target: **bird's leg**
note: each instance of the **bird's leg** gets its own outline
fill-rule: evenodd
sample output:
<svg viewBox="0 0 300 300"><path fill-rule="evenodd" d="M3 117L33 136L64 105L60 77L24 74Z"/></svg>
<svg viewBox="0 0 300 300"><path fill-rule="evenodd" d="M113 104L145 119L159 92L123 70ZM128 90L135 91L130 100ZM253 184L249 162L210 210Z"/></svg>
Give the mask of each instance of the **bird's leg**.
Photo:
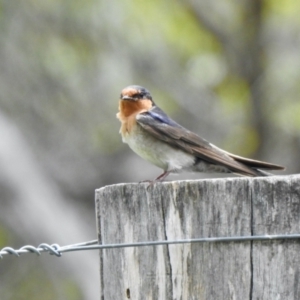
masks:
<svg viewBox="0 0 300 300"><path fill-rule="evenodd" d="M172 172L170 171L164 171L163 173L158 176L158 177L153 180L144 180L139 183L146 182L150 183L149 184L149 186L148 187L153 185L156 182L161 182Z"/></svg>
<svg viewBox="0 0 300 300"><path fill-rule="evenodd" d="M154 178L154 182L159 181L163 181L170 173L170 171L165 171L155 179Z"/></svg>

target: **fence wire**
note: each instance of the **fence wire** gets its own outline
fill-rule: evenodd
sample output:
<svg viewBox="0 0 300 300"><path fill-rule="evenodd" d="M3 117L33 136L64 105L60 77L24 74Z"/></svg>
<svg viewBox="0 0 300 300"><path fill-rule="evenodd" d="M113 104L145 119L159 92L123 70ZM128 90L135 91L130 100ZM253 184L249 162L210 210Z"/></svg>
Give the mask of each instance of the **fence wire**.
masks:
<svg viewBox="0 0 300 300"><path fill-rule="evenodd" d="M112 249L134 247L156 246L165 245L185 244L194 243L207 243L230 242L258 241L281 240L296 239L300 239L300 234L285 234L281 235L267 235L247 236L225 237L214 237L198 238L190 239L172 240L150 241L130 243L104 244L99 244L98 240L94 240L86 242L63 246L56 244L48 245L50 244L43 243L36 247L29 245L24 246L19 249L15 249L10 247L5 247L0 250L0 256L1 260L5 255L13 255L18 257L22 254L29 253L34 253L40 255L44 252L60 257L65 252L69 252L91 250L95 250Z"/></svg>

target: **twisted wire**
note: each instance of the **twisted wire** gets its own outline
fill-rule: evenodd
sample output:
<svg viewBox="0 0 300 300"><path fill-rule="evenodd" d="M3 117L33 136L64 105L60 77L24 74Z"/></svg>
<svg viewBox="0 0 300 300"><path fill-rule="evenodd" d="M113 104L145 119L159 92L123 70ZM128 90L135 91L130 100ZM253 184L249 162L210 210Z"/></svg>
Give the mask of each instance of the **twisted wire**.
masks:
<svg viewBox="0 0 300 300"><path fill-rule="evenodd" d="M43 243L36 247L29 245L24 246L19 249L15 249L10 247L5 247L0 250L0 260L6 255L13 255L19 258L21 254L30 253L34 253L40 256L42 252L46 252L57 257L61 257L63 252L68 252L90 250L95 250L112 249L134 247L154 246L165 245L185 244L192 243L205 243L228 242L262 241L295 239L300 239L300 234L286 234L284 235L269 235L247 236L223 237L211 237L203 238L187 239L175 240L149 241L130 243L104 244L98 244L98 240L94 240L86 242L63 246L62 247L57 244L50 245L46 243Z"/></svg>

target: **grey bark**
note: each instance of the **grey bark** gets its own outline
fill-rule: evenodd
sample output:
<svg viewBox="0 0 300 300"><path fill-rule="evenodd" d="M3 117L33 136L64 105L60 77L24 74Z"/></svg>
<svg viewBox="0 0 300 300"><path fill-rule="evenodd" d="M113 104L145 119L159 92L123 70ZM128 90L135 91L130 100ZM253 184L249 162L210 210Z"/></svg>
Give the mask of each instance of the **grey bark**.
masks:
<svg viewBox="0 0 300 300"><path fill-rule="evenodd" d="M211 180L170 182L155 185L147 188L147 184L122 184L104 187L96 191L99 242L103 244L166 240L172 240L207 237L300 233L299 213L300 207L300 176L276 176L255 179L247 178L215 179ZM279 241L232 242L155 246L135 248L109 249L100 252L100 282L102 299L254 299L300 299L299 270L299 242L292 240Z"/></svg>

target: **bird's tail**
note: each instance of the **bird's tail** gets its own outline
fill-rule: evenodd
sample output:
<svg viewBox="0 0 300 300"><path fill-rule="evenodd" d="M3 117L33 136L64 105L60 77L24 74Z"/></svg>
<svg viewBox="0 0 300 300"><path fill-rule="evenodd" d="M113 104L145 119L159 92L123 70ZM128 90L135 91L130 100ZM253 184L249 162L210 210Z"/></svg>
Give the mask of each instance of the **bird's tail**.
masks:
<svg viewBox="0 0 300 300"><path fill-rule="evenodd" d="M274 174L265 171L260 169L273 170L282 170L286 169L282 166L270 163L252 159L250 159L235 155L227 152L228 155L232 158L238 162L243 164L252 169L257 175L258 176L273 176Z"/></svg>

